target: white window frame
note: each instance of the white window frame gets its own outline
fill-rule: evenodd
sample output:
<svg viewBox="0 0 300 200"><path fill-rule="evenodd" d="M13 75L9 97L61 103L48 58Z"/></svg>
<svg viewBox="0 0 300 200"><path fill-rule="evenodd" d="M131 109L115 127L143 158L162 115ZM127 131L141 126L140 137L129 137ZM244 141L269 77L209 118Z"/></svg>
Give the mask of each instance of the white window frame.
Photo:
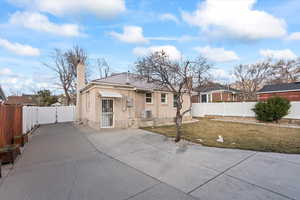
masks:
<svg viewBox="0 0 300 200"><path fill-rule="evenodd" d="M173 94L173 100L172 105L173 103L172 107L175 108L177 108L177 106L174 106L175 101L175 97L176 95L178 99L179 95ZM177 100L176 103L177 105Z"/></svg>
<svg viewBox="0 0 300 200"><path fill-rule="evenodd" d="M145 103L148 104L153 104L153 93L149 92L148 92L146 93L145 94ZM147 98L150 98L150 97L147 97L147 94L151 94L151 101L152 102L147 102Z"/></svg>
<svg viewBox="0 0 300 200"><path fill-rule="evenodd" d="M161 105L162 104L168 104L168 94L166 93L161 93L160 98ZM162 102L162 95L165 95L165 102Z"/></svg>

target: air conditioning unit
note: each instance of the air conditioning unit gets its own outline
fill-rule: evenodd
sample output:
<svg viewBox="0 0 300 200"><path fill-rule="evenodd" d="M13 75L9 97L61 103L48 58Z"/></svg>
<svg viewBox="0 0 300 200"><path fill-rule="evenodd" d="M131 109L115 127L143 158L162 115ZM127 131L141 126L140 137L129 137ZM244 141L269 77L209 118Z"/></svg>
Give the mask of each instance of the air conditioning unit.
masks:
<svg viewBox="0 0 300 200"><path fill-rule="evenodd" d="M152 111L151 110L147 110L145 111L144 112L144 118L148 119L152 118Z"/></svg>

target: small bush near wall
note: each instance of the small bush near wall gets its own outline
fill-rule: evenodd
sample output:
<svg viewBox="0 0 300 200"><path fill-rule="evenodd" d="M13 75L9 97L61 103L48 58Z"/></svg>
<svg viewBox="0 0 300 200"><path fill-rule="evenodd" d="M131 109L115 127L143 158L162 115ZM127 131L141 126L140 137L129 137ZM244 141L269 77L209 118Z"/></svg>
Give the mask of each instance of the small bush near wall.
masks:
<svg viewBox="0 0 300 200"><path fill-rule="evenodd" d="M289 101L289 100L286 99L281 97L271 97L273 98L269 98L266 102L258 102L253 110L256 115L257 120L261 121L270 122L274 121L278 122L281 118L287 115L288 115L291 105Z"/></svg>

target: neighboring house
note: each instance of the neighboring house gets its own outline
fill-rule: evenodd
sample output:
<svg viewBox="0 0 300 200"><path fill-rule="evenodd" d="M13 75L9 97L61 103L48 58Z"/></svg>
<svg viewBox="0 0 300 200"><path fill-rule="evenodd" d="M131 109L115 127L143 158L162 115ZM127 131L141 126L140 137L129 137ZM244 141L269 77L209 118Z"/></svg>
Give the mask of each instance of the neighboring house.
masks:
<svg viewBox="0 0 300 200"><path fill-rule="evenodd" d="M0 84L0 103L6 101L7 100L4 92Z"/></svg>
<svg viewBox="0 0 300 200"><path fill-rule="evenodd" d="M7 99L6 104L14 104L28 106L36 106L37 104L35 97L35 95L24 95L20 96L8 96Z"/></svg>
<svg viewBox="0 0 300 200"><path fill-rule="evenodd" d="M196 89L197 94L195 95L193 95L192 100L193 103L199 103L218 102L226 102L241 101L241 93L240 91L229 87L230 86L225 86L217 84L213 86L210 86Z"/></svg>
<svg viewBox="0 0 300 200"><path fill-rule="evenodd" d="M300 82L296 82L292 83L286 83L278 84L266 85L261 89L257 92L258 100L262 101L274 96L279 96L287 99L291 101L300 101Z"/></svg>
<svg viewBox="0 0 300 200"><path fill-rule="evenodd" d="M122 73L114 74L109 77L95 80L85 85L85 72L84 65L79 64L77 68L77 76L78 80L77 84L79 87L80 95L77 95L77 101L78 103L76 107L77 119L95 128L123 128L134 127L151 126L173 122L176 114L176 95L156 85L143 80L137 75L129 73ZM190 105L190 99L188 94L183 94L184 101L183 110L188 109ZM191 119L191 114L186 114L183 120Z"/></svg>

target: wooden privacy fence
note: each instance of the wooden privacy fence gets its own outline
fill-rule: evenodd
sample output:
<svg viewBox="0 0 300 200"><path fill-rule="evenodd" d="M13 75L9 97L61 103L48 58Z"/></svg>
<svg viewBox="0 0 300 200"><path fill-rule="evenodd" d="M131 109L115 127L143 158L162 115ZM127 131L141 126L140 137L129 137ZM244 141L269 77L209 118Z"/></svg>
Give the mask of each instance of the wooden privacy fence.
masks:
<svg viewBox="0 0 300 200"><path fill-rule="evenodd" d="M0 104L0 150L15 143L22 138L22 106L16 105L10 105Z"/></svg>

